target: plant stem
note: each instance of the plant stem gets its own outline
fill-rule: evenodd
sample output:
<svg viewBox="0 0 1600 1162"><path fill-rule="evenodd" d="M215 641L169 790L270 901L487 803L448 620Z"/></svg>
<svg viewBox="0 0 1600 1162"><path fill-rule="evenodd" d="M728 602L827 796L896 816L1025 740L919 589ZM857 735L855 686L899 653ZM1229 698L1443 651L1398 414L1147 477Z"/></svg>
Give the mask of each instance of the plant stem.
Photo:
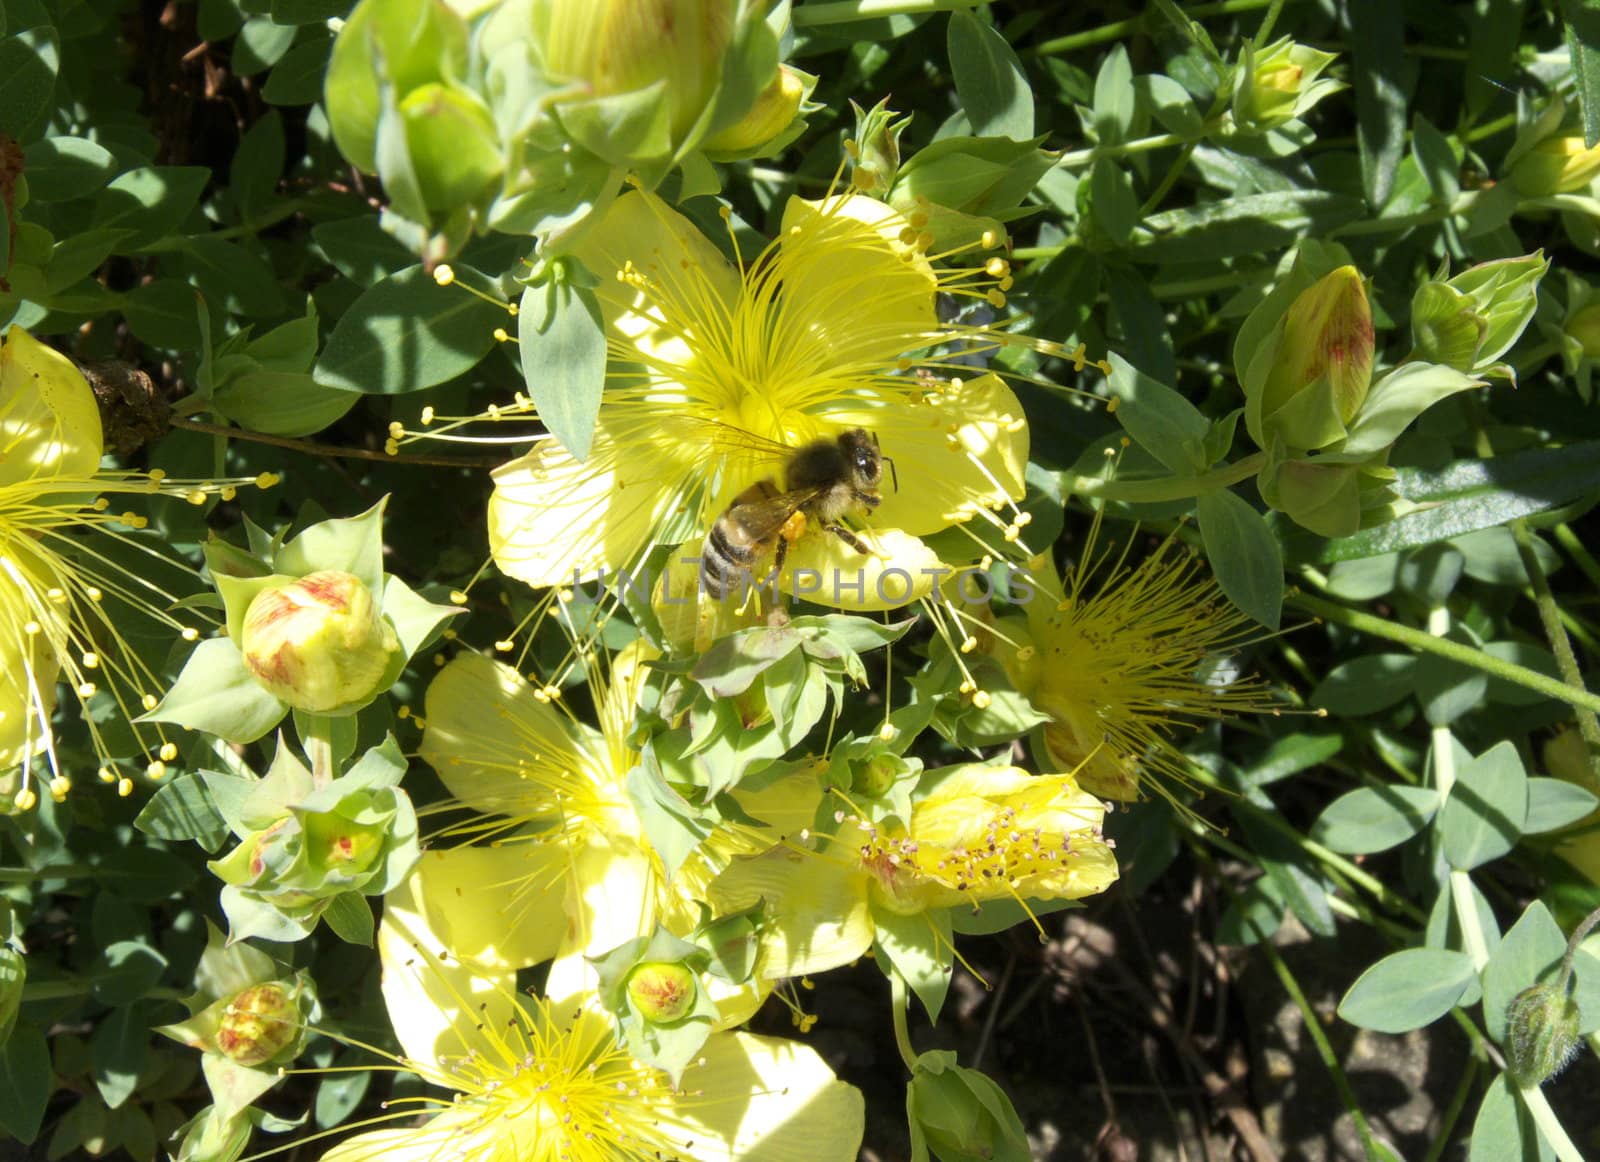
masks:
<svg viewBox="0 0 1600 1162"><path fill-rule="evenodd" d="M902 15L925 14L977 7L984 0L835 0L835 2L800 5L791 9L790 18L796 28L815 27Z"/></svg>
<svg viewBox="0 0 1600 1162"><path fill-rule="evenodd" d="M1555 526L1554 531L1555 537L1594 588L1600 589L1600 564L1565 522Z"/></svg>
<svg viewBox="0 0 1600 1162"><path fill-rule="evenodd" d="M1167 133L1137 139L1119 144L1098 145L1062 154L1056 164L1064 168L1070 168L1086 164L1100 158L1110 158L1136 154L1177 145L1192 147L1195 139L1189 136L1172 133Z"/></svg>
<svg viewBox="0 0 1600 1162"><path fill-rule="evenodd" d="M890 971L889 976L892 994L891 1009L896 1044L907 1070L914 1073L916 1056L911 1044L907 1020L907 1013L909 1006L909 998L906 983L898 972Z"/></svg>
<svg viewBox="0 0 1600 1162"><path fill-rule="evenodd" d="M1531 585L1540 620L1563 681L1570 687L1586 689L1582 674L1567 634L1562 624L1560 612L1540 563L1525 519L1515 519L1510 525L1520 558ZM1600 761L1600 721L1592 709L1577 708L1575 714L1579 730L1588 746L1592 765Z"/></svg>
<svg viewBox="0 0 1600 1162"><path fill-rule="evenodd" d="M325 715L315 714L297 715L297 726L301 731L301 741L307 756L311 763L311 772L314 788L328 785L338 773L334 755L333 720Z"/></svg>
<svg viewBox="0 0 1600 1162"><path fill-rule="evenodd" d="M1482 651L1299 592L1286 595L1286 602L1333 623L1342 625L1477 669L1493 677L1522 686L1573 706L1600 712L1600 698L1586 690L1577 689L1537 671L1499 659Z"/></svg>
<svg viewBox="0 0 1600 1162"><path fill-rule="evenodd" d="M1197 476L1125 481L1064 473L1058 475L1063 491L1094 498L1132 503L1145 503L1189 498L1223 489L1248 478L1260 470L1266 459L1265 452L1256 452L1236 462Z"/></svg>
<svg viewBox="0 0 1600 1162"><path fill-rule="evenodd" d="M98 874L95 868L86 864L75 863L49 866L37 869L0 867L0 884L10 883L33 884L43 880L64 879L93 879Z"/></svg>
<svg viewBox="0 0 1600 1162"><path fill-rule="evenodd" d="M1257 945L1267 957L1277 977L1301 1014L1304 1029L1313 1042L1317 1053L1332 1080L1341 1102L1351 1118L1369 1159L1388 1157L1375 1140L1366 1118L1322 1026L1322 1022L1299 987L1296 979L1271 941L1267 940Z"/></svg>
<svg viewBox="0 0 1600 1162"><path fill-rule="evenodd" d="M1461 194L1448 206L1438 206L1413 213L1385 218L1370 219L1348 223L1329 232L1327 237L1336 238L1399 232L1418 226L1432 224L1467 213L1479 197L1479 191L1466 191Z"/></svg>
<svg viewBox="0 0 1600 1162"><path fill-rule="evenodd" d="M1537 1085L1529 1087L1518 1087L1518 1094L1545 1141L1554 1151L1561 1162L1584 1162L1582 1154L1571 1140L1557 1115L1550 1107L1541 1089Z"/></svg>
<svg viewBox="0 0 1600 1162"><path fill-rule="evenodd" d="M1118 40L1142 29L1146 16L1140 15L1048 41L1023 52L1024 56L1060 55L1110 41ZM1211 15L1244 12L1271 6L1274 0L1220 0L1216 2L1196 5L1184 8L1184 14L1192 19L1199 19ZM805 9L796 9L796 14Z"/></svg>

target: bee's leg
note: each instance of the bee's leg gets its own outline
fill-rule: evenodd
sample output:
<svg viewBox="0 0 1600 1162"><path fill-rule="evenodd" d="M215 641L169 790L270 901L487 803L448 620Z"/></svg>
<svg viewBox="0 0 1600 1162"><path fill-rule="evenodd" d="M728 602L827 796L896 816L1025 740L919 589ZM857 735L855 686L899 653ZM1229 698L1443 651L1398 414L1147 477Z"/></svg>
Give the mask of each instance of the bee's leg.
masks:
<svg viewBox="0 0 1600 1162"><path fill-rule="evenodd" d="M837 523L829 523L824 527L859 553L866 555L872 555L873 551L859 536L852 531Z"/></svg>
<svg viewBox="0 0 1600 1162"><path fill-rule="evenodd" d="M774 549L774 557L773 574L780 577L785 563L790 542L788 537L781 536L777 539Z"/></svg>

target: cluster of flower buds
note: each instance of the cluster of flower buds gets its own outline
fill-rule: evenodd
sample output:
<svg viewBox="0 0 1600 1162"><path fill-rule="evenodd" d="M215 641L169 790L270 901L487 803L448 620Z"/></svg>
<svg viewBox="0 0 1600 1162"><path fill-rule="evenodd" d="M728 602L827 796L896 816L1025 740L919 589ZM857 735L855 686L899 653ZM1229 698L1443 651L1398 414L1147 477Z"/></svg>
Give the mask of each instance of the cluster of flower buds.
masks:
<svg viewBox="0 0 1600 1162"><path fill-rule="evenodd" d="M1482 384L1479 375L1510 372L1495 362L1518 340L1534 312L1537 286L1549 264L1540 254L1478 265L1451 279L1437 278L1423 285L1414 304L1416 356L1375 379L1376 346L1372 312L1363 277L1339 247L1304 243L1291 271L1245 321L1235 342L1235 366L1246 397L1245 420L1250 435L1268 458L1256 481L1266 503L1320 536L1348 536L1361 526L1363 513L1385 508L1389 502L1387 458L1394 441L1418 415L1444 397Z"/></svg>
<svg viewBox="0 0 1600 1162"><path fill-rule="evenodd" d="M419 857L418 828L412 804L399 785L407 763L392 738L369 751L339 778L318 785L311 772L282 745L267 775L243 789L227 785L240 781L215 772L205 777L230 828L241 841L230 854L208 865L223 883L222 902L235 940L249 935L278 940L295 940L307 936L336 900L348 894L380 895L401 883Z"/></svg>
<svg viewBox="0 0 1600 1162"><path fill-rule="evenodd" d="M676 166L760 155L779 148L801 132L815 78L778 62L787 5L769 18L768 5L751 0L502 0L468 6L435 0L361 0L344 24L333 47L326 82L326 105L334 139L349 162L382 178L393 212L418 226L417 249L441 257L460 246L476 227L554 238L614 197L626 173L650 187Z"/></svg>

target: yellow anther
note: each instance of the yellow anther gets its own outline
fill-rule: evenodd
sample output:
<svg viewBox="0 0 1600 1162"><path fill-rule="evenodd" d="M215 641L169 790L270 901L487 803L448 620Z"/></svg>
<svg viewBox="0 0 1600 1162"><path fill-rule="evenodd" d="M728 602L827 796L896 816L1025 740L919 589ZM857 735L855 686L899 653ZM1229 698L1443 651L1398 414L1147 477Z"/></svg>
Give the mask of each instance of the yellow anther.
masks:
<svg viewBox="0 0 1600 1162"><path fill-rule="evenodd" d="M159 760L155 760L146 765L145 772L148 777L153 780L159 780L165 776L166 772L166 767L165 763Z"/></svg>
<svg viewBox="0 0 1600 1162"><path fill-rule="evenodd" d="M423 408L419 418L422 425L427 426L432 423L435 415L435 410L432 405L428 405Z"/></svg>
<svg viewBox="0 0 1600 1162"><path fill-rule="evenodd" d="M264 490L272 488L281 481L281 477L269 471L260 473L255 479L255 483L257 487Z"/></svg>
<svg viewBox="0 0 1600 1162"><path fill-rule="evenodd" d="M170 762L176 759L178 751L175 743L169 741L164 743L159 749L158 754L160 759L164 761Z"/></svg>
<svg viewBox="0 0 1600 1162"><path fill-rule="evenodd" d="M201 489L192 489L185 494L185 499L190 505L199 506L205 503L207 496L206 492Z"/></svg>
<svg viewBox="0 0 1600 1162"><path fill-rule="evenodd" d="M455 272L449 264L441 264L434 268L433 277L436 284L442 287L451 285L455 279Z"/></svg>
<svg viewBox="0 0 1600 1162"><path fill-rule="evenodd" d="M93 682L85 681L78 684L76 688L77 695L82 699L87 699L93 696L97 691L96 685Z"/></svg>
<svg viewBox="0 0 1600 1162"><path fill-rule="evenodd" d="M130 796L134 789L134 784L131 778L125 776L117 781L117 793L119 797L125 798Z"/></svg>
<svg viewBox="0 0 1600 1162"><path fill-rule="evenodd" d="M452 604L459 605L465 605L468 599L467 594L459 590L454 590L449 594L449 599Z"/></svg>
<svg viewBox="0 0 1600 1162"><path fill-rule="evenodd" d="M141 705L144 710L151 710L155 708L158 703L158 699L153 695L145 692L140 699Z"/></svg>
<svg viewBox="0 0 1600 1162"><path fill-rule="evenodd" d="M19 811L24 812L31 810L38 803L38 798L35 792L30 788L23 788L14 795L13 800L14 807Z"/></svg>
<svg viewBox="0 0 1600 1162"><path fill-rule="evenodd" d="M237 488L232 485L226 485L221 490L219 495L223 501L233 501L237 496Z"/></svg>
<svg viewBox="0 0 1600 1162"><path fill-rule="evenodd" d="M107 766L100 766L97 771L97 776L102 783L110 784L117 781L117 775L113 769Z"/></svg>
<svg viewBox="0 0 1600 1162"><path fill-rule="evenodd" d="M180 636L186 641L192 642L198 640L200 636L199 630L194 627L184 627L181 632Z"/></svg>
<svg viewBox="0 0 1600 1162"><path fill-rule="evenodd" d="M515 646L515 641L511 639L503 639L495 642L494 645L495 650L501 652L510 652Z"/></svg>
<svg viewBox="0 0 1600 1162"><path fill-rule="evenodd" d="M895 726L886 720L880 727L878 731L878 737L883 741L887 742L892 740L895 736L897 732Z"/></svg>
<svg viewBox="0 0 1600 1162"><path fill-rule="evenodd" d="M404 425L398 421L391 421L388 426L388 433L390 438L398 440L405 435Z"/></svg>
<svg viewBox="0 0 1600 1162"><path fill-rule="evenodd" d="M98 667L100 660L98 654L92 651L87 651L81 657L82 666L91 669Z"/></svg>
<svg viewBox="0 0 1600 1162"><path fill-rule="evenodd" d="M59 803L64 801L71 788L71 782L69 778L63 775L58 775L50 781L49 787L51 795L54 801Z"/></svg>

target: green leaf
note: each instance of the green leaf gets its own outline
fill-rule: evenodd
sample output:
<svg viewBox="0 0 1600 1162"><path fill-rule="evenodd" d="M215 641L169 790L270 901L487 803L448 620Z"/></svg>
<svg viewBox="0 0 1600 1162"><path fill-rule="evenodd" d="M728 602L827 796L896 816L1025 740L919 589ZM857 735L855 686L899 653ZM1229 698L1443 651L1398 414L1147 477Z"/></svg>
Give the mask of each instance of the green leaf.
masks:
<svg viewBox="0 0 1600 1162"><path fill-rule="evenodd" d="M285 56L293 42L297 31L295 27L279 25L269 18L259 16L248 19L240 30L234 42L230 63L231 69L237 76L251 76L274 65Z"/></svg>
<svg viewBox="0 0 1600 1162"><path fill-rule="evenodd" d="M194 288L179 279L161 278L130 291L124 302L124 313L129 329L139 338L152 346L181 351L198 348L201 340L199 327L197 294Z"/></svg>
<svg viewBox="0 0 1600 1162"><path fill-rule="evenodd" d="M1451 1010L1477 976L1471 958L1463 951L1413 947L1385 957L1368 968L1353 984L1339 1004L1338 1013L1345 1020L1359 1027L1386 1033L1401 1033L1426 1026Z"/></svg>
<svg viewBox="0 0 1600 1162"><path fill-rule="evenodd" d="M1093 221L1110 241L1119 246L1125 245L1139 222L1139 203L1129 176L1117 162L1109 158L1095 158L1090 174L1089 185Z"/></svg>
<svg viewBox="0 0 1600 1162"><path fill-rule="evenodd" d="M360 399L354 394L317 383L309 374L268 371L258 371L231 379L213 394L210 410L248 430L286 437L305 437L322 430L346 414Z"/></svg>
<svg viewBox="0 0 1600 1162"><path fill-rule="evenodd" d="M1534 448L1498 457L1458 461L1438 470L1399 468L1392 486L1401 498L1422 508L1397 519L1347 537L1321 540L1308 536L1291 538L1291 562L1326 563L1378 555L1429 544L1569 505L1600 490L1600 442L1589 441L1556 448Z"/></svg>
<svg viewBox="0 0 1600 1162"><path fill-rule="evenodd" d="M482 300L458 287L440 287L421 266L413 266L367 289L338 321L313 371L318 383L343 390L371 394L398 394L420 390L450 380L474 367L496 342L493 331L508 317L505 308Z"/></svg>
<svg viewBox="0 0 1600 1162"><path fill-rule="evenodd" d="M1564 955L1568 940L1542 901L1533 901L1507 932L1484 967L1482 974L1485 1030L1494 1041L1504 1044L1507 1033L1507 1009L1513 997L1524 989L1547 980Z"/></svg>
<svg viewBox="0 0 1600 1162"><path fill-rule="evenodd" d="M1556 778L1533 777L1527 780L1528 804L1523 830L1524 834L1539 834L1559 830L1580 821L1600 806L1600 799L1584 787Z"/></svg>
<svg viewBox="0 0 1600 1162"><path fill-rule="evenodd" d="M1201 459L1199 451L1210 428L1209 421L1183 396L1171 388L1154 380L1113 351L1108 357L1113 371L1107 382L1108 391L1117 399L1116 417L1134 440L1177 476L1192 476L1208 467Z"/></svg>
<svg viewBox="0 0 1600 1162"><path fill-rule="evenodd" d="M1350 24L1351 75L1356 97L1357 137L1363 189L1369 205L1376 208L1387 202L1405 146L1406 102L1403 81L1405 62L1404 6L1385 0L1349 0L1346 10Z"/></svg>
<svg viewBox="0 0 1600 1162"><path fill-rule="evenodd" d="M282 719L287 708L258 684L245 668L238 648L228 638L212 638L199 642L177 679L159 705L141 719L146 721L169 722L216 735L234 743L248 743L262 737Z"/></svg>
<svg viewBox="0 0 1600 1162"><path fill-rule="evenodd" d="M375 930L375 922L370 904L359 892L343 892L333 898L322 916L337 936L346 943L363 947L372 947Z"/></svg>
<svg viewBox="0 0 1600 1162"><path fill-rule="evenodd" d="M1546 1162L1555 1156L1521 1106L1509 1077L1503 1073L1495 1078L1485 1093L1473 1124L1467 1162L1504 1162L1511 1159L1519 1159L1523 1162Z"/></svg>
<svg viewBox="0 0 1600 1162"><path fill-rule="evenodd" d="M128 1005L146 995L160 978L167 965L166 959L154 948L141 940L120 940L102 949L92 975L94 998L107 1005Z"/></svg>
<svg viewBox="0 0 1600 1162"><path fill-rule="evenodd" d="M278 61L261 90L262 99L275 106L312 104L320 99L333 41L324 29L307 28L287 54Z"/></svg>
<svg viewBox="0 0 1600 1162"><path fill-rule="evenodd" d="M202 191L212 175L209 169L201 167L144 167L123 173L96 194L93 215L97 227L126 229L132 232L121 245L119 253L132 254L164 238L179 227L195 207Z"/></svg>
<svg viewBox="0 0 1600 1162"><path fill-rule="evenodd" d="M285 164L285 143L282 119L276 110L269 110L244 135L234 156L230 170L229 188L246 223L252 222L273 199Z"/></svg>
<svg viewBox="0 0 1600 1162"><path fill-rule="evenodd" d="M1316 841L1335 851L1350 854L1369 854L1389 849L1411 838L1425 827L1438 808L1439 796L1435 789L1400 785L1387 785L1380 787L1362 787L1345 793L1328 806L1314 824L1311 834Z"/></svg>
<svg viewBox="0 0 1600 1162"><path fill-rule="evenodd" d="M1148 279L1125 266L1109 266L1106 271L1108 292L1113 312L1131 361L1158 383L1171 383L1177 380L1177 369L1171 339L1166 322L1166 309L1154 298ZM1128 231L1136 224L1136 215L1129 214ZM1128 210L1135 208L1130 199Z"/></svg>
<svg viewBox="0 0 1600 1162"><path fill-rule="evenodd" d="M593 292L573 278L557 276L524 290L518 316L518 335L522 375L541 420L573 458L582 462L590 452L605 380L606 338L598 301Z"/></svg>
<svg viewBox="0 0 1600 1162"><path fill-rule="evenodd" d="M1467 871L1508 853L1516 844L1524 828L1528 804L1526 777L1519 755L1511 741L1503 741L1461 767L1441 813L1439 822L1444 856L1452 868Z"/></svg>
<svg viewBox="0 0 1600 1162"><path fill-rule="evenodd" d="M1015 52L995 28L966 8L950 12L947 45L955 89L971 126L973 137L1008 137L1019 141L1034 136L1034 103L1031 87Z"/></svg>
<svg viewBox="0 0 1600 1162"><path fill-rule="evenodd" d="M1585 145L1592 149L1600 140L1600 4L1593 0L1561 0L1560 7L1563 19L1565 37L1570 53L1574 84L1583 118Z"/></svg>
<svg viewBox="0 0 1600 1162"><path fill-rule="evenodd" d="M1413 674L1414 690L1426 721L1433 726L1449 725L1481 704L1488 685L1487 676L1481 669L1429 653L1419 654ZM1473 648L1479 647L1478 639L1465 626L1456 625L1445 636L1447 640Z"/></svg>
<svg viewBox="0 0 1600 1162"><path fill-rule="evenodd" d="M1412 120L1412 152L1418 167L1427 182L1435 203L1447 206L1452 204L1460 192L1460 161L1453 144L1422 113L1416 113Z"/></svg>
<svg viewBox="0 0 1600 1162"><path fill-rule="evenodd" d="M330 262L346 277L363 286L371 286L388 276L414 264L414 256L390 234L382 229L376 216L366 214L322 223L312 228L312 238Z"/></svg>
<svg viewBox="0 0 1600 1162"><path fill-rule="evenodd" d="M950 986L953 945L949 910L940 909L907 916L899 915L880 910L874 911L875 947L887 967L900 976L920 999L931 1022L936 1022Z"/></svg>
<svg viewBox="0 0 1600 1162"><path fill-rule="evenodd" d="M50 1054L43 1032L29 1022L18 1023L0 1049L0 1126L12 1137L24 1143L32 1143L39 1131L54 1079Z"/></svg>
<svg viewBox="0 0 1600 1162"><path fill-rule="evenodd" d="M243 246L211 235L197 235L184 240L183 249L186 266L194 282L206 296L210 307L232 314L255 318L279 316L284 312L283 294L275 273L268 262Z"/></svg>
<svg viewBox="0 0 1600 1162"><path fill-rule="evenodd" d="M101 1021L90 1039L92 1073L97 1089L108 1107L116 1109L132 1095L148 1058L150 1037L148 1004L116 1009Z"/></svg>
<svg viewBox="0 0 1600 1162"><path fill-rule="evenodd" d="M1264 517L1246 501L1227 489L1203 493L1197 500L1197 518L1207 556L1221 589L1233 604L1270 629L1278 628L1284 591L1282 552Z"/></svg>
<svg viewBox="0 0 1600 1162"><path fill-rule="evenodd" d="M1102 144L1120 144L1128 139L1134 127L1137 108L1137 95L1131 63L1124 45L1116 44L1106 56L1095 78L1092 123L1096 136Z"/></svg>
<svg viewBox="0 0 1600 1162"><path fill-rule="evenodd" d="M1424 411L1440 400L1456 393L1483 385L1481 381L1447 366L1417 362L1398 367L1373 385L1346 437L1337 447L1339 457L1361 459L1383 452Z"/></svg>
<svg viewBox="0 0 1600 1162"><path fill-rule="evenodd" d="M319 23L333 18L346 16L352 7L352 0L272 0L270 13L273 20L280 25L297 25Z"/></svg>
<svg viewBox="0 0 1600 1162"><path fill-rule="evenodd" d="M185 774L161 786L135 819L135 826L143 833L172 842L195 840L208 852L217 852L228 833L226 822L212 800L202 781L192 774Z"/></svg>
<svg viewBox="0 0 1600 1162"><path fill-rule="evenodd" d="M0 133L21 140L51 106L59 63L58 34L52 26L42 25L21 31L0 41Z"/></svg>
<svg viewBox="0 0 1600 1162"><path fill-rule="evenodd" d="M1407 654L1374 654L1360 657L1335 667L1314 689L1309 699L1311 706L1326 709L1330 714L1348 716L1365 716L1399 703L1412 693L1411 680L1416 664L1415 656Z"/></svg>
<svg viewBox="0 0 1600 1162"><path fill-rule="evenodd" d="M42 202L66 201L93 195L117 172L117 163L111 152L98 143L79 137L45 137L24 150L25 170L31 200Z"/></svg>
<svg viewBox="0 0 1600 1162"><path fill-rule="evenodd" d="M1314 190L1298 190L1225 198L1195 206L1168 211L1144 218L1130 253L1134 261L1161 264L1210 261L1283 250L1308 234L1320 235L1366 215L1362 200L1343 194Z"/></svg>
<svg viewBox="0 0 1600 1162"><path fill-rule="evenodd" d="M119 848L109 853L99 864L100 869L116 887L119 894L141 904L155 904L183 891L192 885L196 877L195 869L189 862L172 853L148 844L141 844L135 847Z"/></svg>

